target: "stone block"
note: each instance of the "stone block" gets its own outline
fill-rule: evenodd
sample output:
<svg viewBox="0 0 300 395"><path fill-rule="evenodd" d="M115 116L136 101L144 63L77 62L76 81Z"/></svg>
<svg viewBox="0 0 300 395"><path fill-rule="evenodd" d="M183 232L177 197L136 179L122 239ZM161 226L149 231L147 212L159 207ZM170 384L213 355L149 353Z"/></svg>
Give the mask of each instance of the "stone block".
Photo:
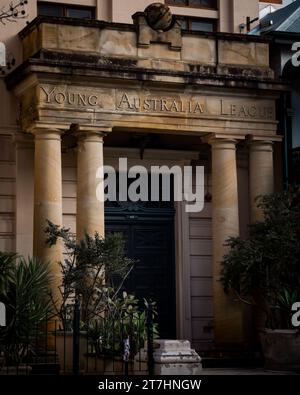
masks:
<svg viewBox="0 0 300 395"><path fill-rule="evenodd" d="M179 52L171 50L167 44L154 44L154 43L147 47L140 47L138 50L138 56L142 58L159 59L165 59L180 60L181 57Z"/></svg>
<svg viewBox="0 0 300 395"><path fill-rule="evenodd" d="M37 53L42 46L42 39L41 41L42 36L41 31L41 27L40 27L33 29L31 33L24 37L22 42L23 50L23 60L25 60Z"/></svg>
<svg viewBox="0 0 300 395"><path fill-rule="evenodd" d="M112 56L114 55L121 56L132 56L137 57L136 32L103 29L101 32L99 47L100 46L99 50L100 54Z"/></svg>
<svg viewBox="0 0 300 395"><path fill-rule="evenodd" d="M223 64L234 65L256 66L269 67L269 49L268 44L263 43L251 42L246 42L223 40L219 40L219 63Z"/></svg>
<svg viewBox="0 0 300 395"><path fill-rule="evenodd" d="M54 24L49 24L45 23L45 24L40 25L41 33L42 48L51 49L56 49L59 47L58 38L58 25Z"/></svg>
<svg viewBox="0 0 300 395"><path fill-rule="evenodd" d="M57 28L58 45L58 49L63 50L71 51L94 52L98 52L99 44L99 29L95 28L80 26L58 25Z"/></svg>
<svg viewBox="0 0 300 395"><path fill-rule="evenodd" d="M212 39L200 37L186 36L183 37L182 58L183 61L194 62L208 64L216 64L216 40Z"/></svg>
<svg viewBox="0 0 300 395"><path fill-rule="evenodd" d="M154 375L199 375L202 371L201 357L192 349L189 341L185 340L168 340L160 339L154 341L154 351L153 355L154 359ZM136 356L135 361L136 371L139 365L143 366L143 370L146 371L145 366L147 359L147 342L144 349Z"/></svg>

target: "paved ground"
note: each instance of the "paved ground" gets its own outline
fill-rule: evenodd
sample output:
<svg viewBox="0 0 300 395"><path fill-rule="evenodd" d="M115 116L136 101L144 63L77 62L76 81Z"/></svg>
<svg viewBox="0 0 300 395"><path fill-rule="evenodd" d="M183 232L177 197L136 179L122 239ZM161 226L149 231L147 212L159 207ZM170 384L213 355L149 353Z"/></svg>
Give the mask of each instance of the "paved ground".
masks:
<svg viewBox="0 0 300 395"><path fill-rule="evenodd" d="M294 372L271 371L262 369L223 369L217 368L215 369L203 369L203 375L236 375L287 375L296 375L298 374ZM299 376L300 374L300 373L298 373Z"/></svg>

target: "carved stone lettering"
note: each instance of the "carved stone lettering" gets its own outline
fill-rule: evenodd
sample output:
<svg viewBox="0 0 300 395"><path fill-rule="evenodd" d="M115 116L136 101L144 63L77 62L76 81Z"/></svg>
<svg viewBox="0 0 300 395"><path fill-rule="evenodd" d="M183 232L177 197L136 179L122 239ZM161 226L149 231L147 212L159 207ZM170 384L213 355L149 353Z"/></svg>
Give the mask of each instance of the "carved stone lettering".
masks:
<svg viewBox="0 0 300 395"><path fill-rule="evenodd" d="M114 89L109 90L89 87L57 86L45 85L41 87L41 100L44 105L50 105L59 108L64 107L93 109L97 112L103 112L107 111L115 113L136 113L154 115L159 114L180 117L202 118L209 117L224 117L233 119L250 120L254 121L259 119L270 121L276 120L274 102L270 100L266 100L246 98L227 98L208 95L200 95L188 93L180 93L176 94L168 92L162 94L152 91L135 91L129 89L125 91Z"/></svg>
<svg viewBox="0 0 300 395"><path fill-rule="evenodd" d="M124 93L119 97L117 98L116 105L116 109L120 111L150 112L153 113L160 112L164 113L203 114L206 110L204 102L195 100L185 100L169 97L152 97L142 98Z"/></svg>
<svg viewBox="0 0 300 395"><path fill-rule="evenodd" d="M95 107L100 105L100 99L98 95L89 93L75 91L67 90L62 90L56 87L49 89L42 87L42 91L44 92L45 96L45 103L49 104L68 105L78 107Z"/></svg>
<svg viewBox="0 0 300 395"><path fill-rule="evenodd" d="M269 105L265 105L258 102L254 103L246 104L241 101L240 103L234 103L227 101L221 100L221 115L239 118L267 119L271 120L275 118L275 111L273 106Z"/></svg>

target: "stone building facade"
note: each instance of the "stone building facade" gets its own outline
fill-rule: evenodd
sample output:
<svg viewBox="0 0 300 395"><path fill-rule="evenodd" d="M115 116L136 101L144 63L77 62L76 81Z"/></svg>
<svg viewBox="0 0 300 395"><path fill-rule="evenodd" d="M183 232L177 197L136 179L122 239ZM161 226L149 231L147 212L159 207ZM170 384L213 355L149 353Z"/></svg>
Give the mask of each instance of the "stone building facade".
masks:
<svg viewBox="0 0 300 395"><path fill-rule="evenodd" d="M220 263L226 250L224 243L229 236L246 235L248 223L261 219L261 212L256 208L255 197L274 191L274 181L281 178L276 166L280 157L281 136L278 127L276 104L285 86L275 78L269 62L269 39L239 34L182 30L178 19L172 19L172 24L157 30L145 12L135 12L132 24L125 23L41 16L33 20L19 34L22 53L17 68L5 78L5 100L1 108L0 205L0 250L17 250L24 255L34 254L53 263L53 272L57 274L56 262L62 255L59 247L45 248L43 228L47 219L70 228L80 237L84 232L122 231L128 242L128 252L141 262L134 275L132 290L148 293L158 300L164 336L191 340L198 350L210 349L213 345L244 345L251 342L251 313L225 294L220 284ZM127 157L128 165L157 166L205 166L205 203L202 212L186 213L184 201L168 205L118 204L106 207L97 198L97 169L104 164L117 167L119 157ZM143 11L136 6L134 11Z"/></svg>

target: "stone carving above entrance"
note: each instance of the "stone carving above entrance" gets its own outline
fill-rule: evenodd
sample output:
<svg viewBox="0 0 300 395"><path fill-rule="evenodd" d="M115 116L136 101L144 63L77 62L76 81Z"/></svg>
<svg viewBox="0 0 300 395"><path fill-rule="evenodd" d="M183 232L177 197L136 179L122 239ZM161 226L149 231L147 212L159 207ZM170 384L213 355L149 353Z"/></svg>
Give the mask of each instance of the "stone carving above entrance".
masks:
<svg viewBox="0 0 300 395"><path fill-rule="evenodd" d="M205 100L206 99L202 98L198 100L186 99L164 96L166 97L152 96L143 97L137 96L133 96L124 92L117 96L116 101L116 110L157 113L158 112L166 113L185 114L185 115L192 114L203 114L206 109Z"/></svg>
<svg viewBox="0 0 300 395"><path fill-rule="evenodd" d="M53 89L48 90L42 86L42 89L46 96L46 103L55 103L59 105L69 105L77 107L94 107L99 106L100 102L99 95L93 94L92 92L74 91L57 89L56 87L51 88Z"/></svg>
<svg viewBox="0 0 300 395"><path fill-rule="evenodd" d="M277 125L275 113L275 99L270 98L259 98L250 94L241 96L222 93L218 90L204 89L188 89L184 87L173 89L169 87L162 89L152 86L136 84L131 87L115 87L110 84L97 84L84 86L79 84L59 84L41 83L34 92L23 96L20 105L20 116L22 128L29 131L41 124L46 124L59 129L68 130L72 123L89 127L97 127L105 125L110 128L118 128L133 131L140 129L163 130L167 133L173 132L179 134L190 133L194 135L206 135L210 133L243 139L249 135L271 139L277 138Z"/></svg>
<svg viewBox="0 0 300 395"><path fill-rule="evenodd" d="M115 114L126 113L136 113L152 115L169 116L188 118L203 118L211 116L219 118L226 118L242 120L258 120L275 121L275 108L274 101L270 100L266 100L245 98L232 98L225 96L220 97L209 94L201 94L194 92L175 92L169 91L163 92L147 89L143 91L132 89L120 90L122 89L88 88L62 85L60 86L42 85L40 92L40 101L41 107L57 108L59 110L66 108L83 111L92 111L98 113L103 113L107 112Z"/></svg>

